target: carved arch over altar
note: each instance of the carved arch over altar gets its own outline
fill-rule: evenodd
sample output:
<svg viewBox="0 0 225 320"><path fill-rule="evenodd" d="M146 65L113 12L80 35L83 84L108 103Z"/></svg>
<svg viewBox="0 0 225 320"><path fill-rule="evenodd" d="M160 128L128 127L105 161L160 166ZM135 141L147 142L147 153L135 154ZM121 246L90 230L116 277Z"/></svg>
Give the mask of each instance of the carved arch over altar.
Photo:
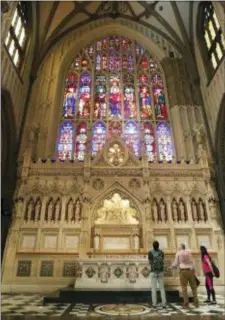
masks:
<svg viewBox="0 0 225 320"><path fill-rule="evenodd" d="M138 220L138 224L142 224L143 219L142 215L144 211L144 209L142 206L142 200L137 198L127 190L117 182L116 182L107 190L98 197L92 200L94 204L91 210L92 214L91 221L93 226L98 214L98 210L102 208L104 205L104 201L112 199L115 194L119 194L122 200L126 200L129 201L129 206L136 211L136 216Z"/></svg>

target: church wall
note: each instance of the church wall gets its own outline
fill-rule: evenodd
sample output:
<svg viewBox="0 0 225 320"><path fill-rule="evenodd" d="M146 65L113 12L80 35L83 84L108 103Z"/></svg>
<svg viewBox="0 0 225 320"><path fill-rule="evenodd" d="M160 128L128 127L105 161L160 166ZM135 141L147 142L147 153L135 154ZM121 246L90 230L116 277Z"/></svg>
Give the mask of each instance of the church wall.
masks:
<svg viewBox="0 0 225 320"><path fill-rule="evenodd" d="M20 74L14 65L8 52L4 44L5 39L7 35L14 13L17 3L17 1L10 3L10 10L6 13L2 14L2 21L1 25L2 29L1 31L2 35L1 68L1 81L2 89L8 92L11 98L12 102L13 111L16 122L16 133L17 139L19 133L24 110L24 105L26 97L30 79L30 74L31 66L34 50L34 32L30 34L30 38L27 47L27 51L23 65Z"/></svg>
<svg viewBox="0 0 225 320"><path fill-rule="evenodd" d="M62 105L64 81L67 69L77 50L90 42L96 34L106 35L114 33L129 36L132 25L122 25L102 20L64 38L48 55L41 66L32 92L21 152L21 160L18 173L20 178L17 183L13 216L13 221L7 241L3 264L3 291L46 291L64 287L74 282L76 277L80 276L76 283L77 287L91 286L108 288L119 287L122 280L125 287L149 288L149 282L145 280L149 275L147 253L154 239L158 239L166 254L166 284L177 289L179 281L177 274L173 275L169 268L174 258L179 243L184 242L192 249L198 271L201 275L199 244L204 242L222 270L224 263L224 243L214 187L211 183L212 172L205 152L198 154L198 150L205 151L201 136L195 144L193 138L193 127L189 128L190 123L197 125L203 124L198 100L193 99L191 85L179 84L172 78L173 68L169 71L164 67L165 79L169 76L167 88L171 111L171 119L174 128L178 124L181 131L176 133L186 135L182 130L182 121L187 113L189 118L186 124L188 146L184 155L181 148L185 140L179 140L176 147L180 154L170 164L165 161L149 163L144 156L139 159L129 152L121 139L114 140L120 145L123 162L120 166L109 162L108 149L113 141L107 142L102 151L93 160L88 152L84 162L53 160L57 131ZM111 201L115 192L121 195L122 199L129 200L135 210L139 226L118 222L115 227L103 219L103 224L97 224L98 212L104 200ZM146 30L142 26L142 30L136 30L130 35L141 43L146 43L146 46L158 62L167 61L168 54L161 50L150 38ZM107 247L111 241L103 238L121 238L125 236L123 249L118 242L113 249L104 250L104 243ZM176 69L179 63L183 69L183 61L178 53L171 65ZM37 135L28 135L35 126L39 127ZM174 92L182 87L180 98ZM215 284L221 285L224 279L220 278ZM183 96L188 86L188 96ZM36 161L30 160L34 157Z"/></svg>
<svg viewBox="0 0 225 320"><path fill-rule="evenodd" d="M200 78L200 86L204 103L206 114L208 121L210 133L215 147L216 140L216 129L218 118L219 111L224 92L225 74L224 72L225 68L225 60L224 58L210 82L207 76L203 61L201 54L200 46L198 38L197 27L198 3L194 3L193 8L193 17L194 39L194 44L197 67L199 72ZM214 1L213 4L219 21L222 28L223 34L225 34L225 23L224 25L225 17L223 4L219 2Z"/></svg>

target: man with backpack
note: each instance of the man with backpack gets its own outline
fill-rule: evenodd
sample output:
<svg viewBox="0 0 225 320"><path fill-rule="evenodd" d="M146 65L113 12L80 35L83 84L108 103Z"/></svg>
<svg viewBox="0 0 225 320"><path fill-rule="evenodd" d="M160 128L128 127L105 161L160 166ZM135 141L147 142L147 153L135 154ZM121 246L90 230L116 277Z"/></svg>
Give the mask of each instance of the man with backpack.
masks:
<svg viewBox="0 0 225 320"><path fill-rule="evenodd" d="M161 295L162 304L163 308L166 308L166 297L164 285L164 253L163 251L159 249L159 242L154 240L153 245L153 250L149 251L148 256L149 261L151 268L151 272L150 277L151 275L152 295L152 304L153 308L156 308L157 302L157 283L158 283Z"/></svg>

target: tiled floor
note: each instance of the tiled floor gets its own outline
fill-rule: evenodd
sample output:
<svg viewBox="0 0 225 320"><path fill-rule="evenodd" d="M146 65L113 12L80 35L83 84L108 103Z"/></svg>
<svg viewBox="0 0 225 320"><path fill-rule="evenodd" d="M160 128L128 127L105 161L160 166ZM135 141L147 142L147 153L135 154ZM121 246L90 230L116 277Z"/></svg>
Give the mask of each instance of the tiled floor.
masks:
<svg viewBox="0 0 225 320"><path fill-rule="evenodd" d="M158 306L156 310L153 310L150 305L145 304L117 305L92 305L84 304L56 303L44 305L42 304L43 296L36 294L37 295L13 294L14 295L6 294L2 294L1 314L3 318L12 319L18 316L22 319L33 317L42 317L42 319L50 319L53 317L59 317L65 319L79 318L88 319L116 319L118 315L121 320L126 316L131 316L132 320L139 319L151 319L155 318L172 319L186 319L190 317L190 315L192 320L198 319L201 316L204 320L213 319L225 319L225 296L217 296L218 305L205 305L201 302L206 298L202 295L199 296L200 300L200 306L197 310L193 305L190 305L190 309L186 310L183 309L181 304L177 303L169 303L166 310ZM134 313L132 314L132 309Z"/></svg>

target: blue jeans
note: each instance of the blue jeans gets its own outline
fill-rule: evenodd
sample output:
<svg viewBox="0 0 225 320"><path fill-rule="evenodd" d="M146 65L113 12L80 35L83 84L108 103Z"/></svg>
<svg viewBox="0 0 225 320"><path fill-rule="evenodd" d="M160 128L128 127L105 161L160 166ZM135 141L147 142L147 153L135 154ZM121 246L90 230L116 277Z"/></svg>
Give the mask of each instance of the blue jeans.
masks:
<svg viewBox="0 0 225 320"><path fill-rule="evenodd" d="M164 285L164 273L162 272L158 273L154 272L151 272L150 276L151 276L152 294L152 305L155 306L156 306L157 302L157 282L158 282L161 295L162 305L165 306L166 304L166 297Z"/></svg>

